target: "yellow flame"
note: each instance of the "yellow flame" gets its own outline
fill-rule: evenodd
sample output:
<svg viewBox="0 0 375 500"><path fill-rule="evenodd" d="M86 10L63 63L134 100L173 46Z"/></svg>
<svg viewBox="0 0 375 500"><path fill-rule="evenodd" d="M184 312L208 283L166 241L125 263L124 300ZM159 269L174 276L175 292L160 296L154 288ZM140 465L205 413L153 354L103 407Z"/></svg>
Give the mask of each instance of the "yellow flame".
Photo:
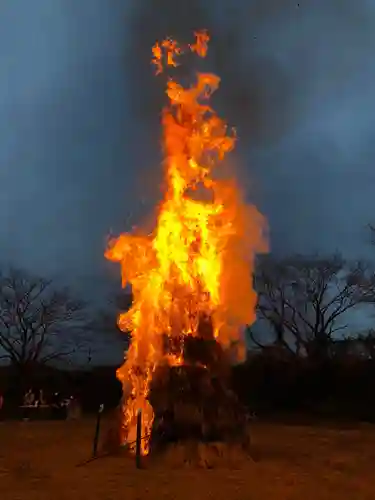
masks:
<svg viewBox="0 0 375 500"><path fill-rule="evenodd" d="M252 276L254 253L264 249L263 219L255 207L246 205L234 179L226 180L215 179L214 170L235 145L236 135L208 104L209 98L219 88L220 78L212 73L200 73L194 86L186 89L174 80L168 80L166 91L170 104L163 111L162 118L167 190L158 211L157 223L152 236L124 234L111 241L105 255L107 259L121 263L123 287L129 283L132 287L134 301L130 310L119 316L120 329L132 332L131 344L124 363L117 374L123 385L124 398L123 405L124 441L134 447L137 412L141 408L143 415L143 430L142 453L147 454L149 450L148 438L153 424L153 410L147 398L153 374L159 363L179 364L183 362L183 353L165 353L162 342L163 336L196 335L199 316L203 313L210 315L213 321L215 337L226 350L234 344L240 348L244 346L240 331L241 326L252 323L255 318L256 295L252 285ZM157 75L167 66L176 67L176 59L185 51L174 41L167 39L151 48ZM207 54L208 33L204 31L195 33L196 41L187 48L202 58ZM208 200L193 195L202 188Z"/></svg>

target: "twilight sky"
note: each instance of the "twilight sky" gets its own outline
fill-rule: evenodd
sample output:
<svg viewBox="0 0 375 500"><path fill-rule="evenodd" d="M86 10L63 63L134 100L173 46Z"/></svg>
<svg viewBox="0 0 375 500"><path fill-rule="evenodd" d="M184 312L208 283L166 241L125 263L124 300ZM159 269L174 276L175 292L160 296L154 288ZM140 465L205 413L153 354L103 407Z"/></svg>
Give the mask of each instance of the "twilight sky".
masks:
<svg viewBox="0 0 375 500"><path fill-rule="evenodd" d="M329 251L337 249L352 257L367 253L365 223L375 220L375 0L233 0L227 4L222 0L178 2L169 0L1 0L0 13L0 259L69 281L93 298L104 297L109 275L118 275L119 268L104 262L103 253L107 234L129 228L151 209L161 193L157 186L161 179L158 113L162 104L161 84L154 77L149 64L150 47L155 40L166 35L189 38L193 29L208 27L213 39L206 70L218 70L223 79L217 105L230 123L238 127L240 142L236 160L241 163L241 179L248 187L249 198L255 200L269 220L273 250L278 252Z"/></svg>

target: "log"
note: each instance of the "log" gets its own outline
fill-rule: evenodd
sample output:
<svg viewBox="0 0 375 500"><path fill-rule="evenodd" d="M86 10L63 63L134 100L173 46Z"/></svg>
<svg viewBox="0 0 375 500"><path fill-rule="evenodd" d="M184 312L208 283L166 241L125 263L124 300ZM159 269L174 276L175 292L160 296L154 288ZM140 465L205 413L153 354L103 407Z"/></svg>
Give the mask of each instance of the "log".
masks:
<svg viewBox="0 0 375 500"><path fill-rule="evenodd" d="M250 440L247 413L232 390L230 384L231 364L228 356L214 337L211 318L203 315L200 319L197 336L163 336L164 354L178 353L183 355L184 364L177 366L159 365L153 374L148 399L154 411L154 417L151 433L149 457L169 457L180 465L193 464L200 466L212 467L225 456L242 460L249 455ZM120 447L121 424L120 420L121 416L119 409L108 432L105 447L114 451Z"/></svg>
<svg viewBox="0 0 375 500"><path fill-rule="evenodd" d="M247 424L247 413L230 387L228 374L230 370L230 365L219 344L207 335L206 338L198 337L185 337L184 342L185 364L178 366L161 366L155 371L150 390L149 400L153 408L155 416L151 436L151 450L156 451L164 448L172 443L194 441L204 443L214 442L237 443L245 449L248 445Z"/></svg>

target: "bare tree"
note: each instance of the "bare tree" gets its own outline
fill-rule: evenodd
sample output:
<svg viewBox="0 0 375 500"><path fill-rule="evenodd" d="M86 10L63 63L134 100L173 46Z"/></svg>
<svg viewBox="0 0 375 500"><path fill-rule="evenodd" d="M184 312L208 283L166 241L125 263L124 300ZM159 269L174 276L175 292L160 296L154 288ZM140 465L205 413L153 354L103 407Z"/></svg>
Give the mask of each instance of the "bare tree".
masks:
<svg viewBox="0 0 375 500"><path fill-rule="evenodd" d="M80 348L84 340L83 333L86 320L84 302L73 299L67 289L56 290L52 286L52 282L17 269L12 269L8 272L0 275L0 345L1 357L8 360L15 367L21 370L36 364L44 364L70 356Z"/></svg>
<svg viewBox="0 0 375 500"><path fill-rule="evenodd" d="M338 254L326 257L315 256L296 256L277 261L268 256L261 260L256 277L256 284L259 296L258 307L258 316L269 324L275 336L274 342L290 350L294 343L294 353L321 359L329 355L331 342L337 332L346 329L345 313L361 304L373 302L373 275L366 265L360 262L353 264L347 262ZM262 346L251 329L250 334L253 341Z"/></svg>
<svg viewBox="0 0 375 500"><path fill-rule="evenodd" d="M255 284L258 294L258 322L266 323L265 328L271 332L272 336L270 344L278 348L285 350L290 353L296 353L291 343L287 337L290 337L287 319L290 315L289 307L287 297L289 289L289 280L290 282L289 268L278 261L268 256L262 256L258 262L257 271L254 278ZM251 327L248 332L252 341L260 348L265 348L266 346Z"/></svg>

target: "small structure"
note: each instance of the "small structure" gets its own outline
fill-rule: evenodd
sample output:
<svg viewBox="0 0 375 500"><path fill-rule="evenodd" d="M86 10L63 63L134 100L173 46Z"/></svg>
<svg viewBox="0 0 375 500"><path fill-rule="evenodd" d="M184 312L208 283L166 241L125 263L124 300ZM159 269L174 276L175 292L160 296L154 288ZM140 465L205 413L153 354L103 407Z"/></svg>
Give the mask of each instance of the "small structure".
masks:
<svg viewBox="0 0 375 500"><path fill-rule="evenodd" d="M82 413L82 411L80 403L78 399L72 396L71 396L67 402L66 409L66 416L67 420L77 420L81 419Z"/></svg>

